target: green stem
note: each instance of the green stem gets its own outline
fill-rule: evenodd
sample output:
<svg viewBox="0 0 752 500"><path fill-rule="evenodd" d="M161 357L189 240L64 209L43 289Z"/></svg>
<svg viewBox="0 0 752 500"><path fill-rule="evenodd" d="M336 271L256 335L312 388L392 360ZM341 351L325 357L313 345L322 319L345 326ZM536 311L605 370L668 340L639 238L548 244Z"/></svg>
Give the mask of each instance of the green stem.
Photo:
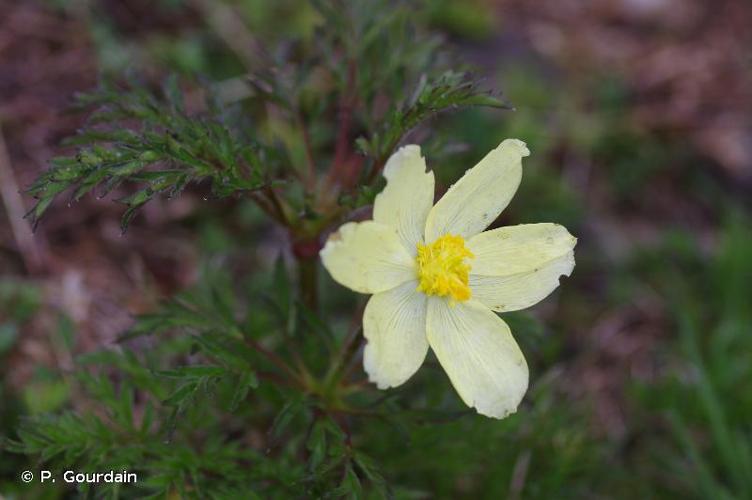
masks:
<svg viewBox="0 0 752 500"><path fill-rule="evenodd" d="M269 186L265 186L262 190L268 199L271 205L273 211L276 215L276 219L284 226L289 226L289 223L286 212L281 202L273 188Z"/></svg>
<svg viewBox="0 0 752 500"><path fill-rule="evenodd" d="M285 362L282 358L272 351L263 346L262 344L254 339L245 336L245 341L247 345L267 358L272 364L289 377L291 381L298 384L302 387L305 387L305 383L302 377Z"/></svg>
<svg viewBox="0 0 752 500"><path fill-rule="evenodd" d="M318 272L317 259L309 257L299 257L298 261L299 282L301 302L312 311L317 311L318 307Z"/></svg>

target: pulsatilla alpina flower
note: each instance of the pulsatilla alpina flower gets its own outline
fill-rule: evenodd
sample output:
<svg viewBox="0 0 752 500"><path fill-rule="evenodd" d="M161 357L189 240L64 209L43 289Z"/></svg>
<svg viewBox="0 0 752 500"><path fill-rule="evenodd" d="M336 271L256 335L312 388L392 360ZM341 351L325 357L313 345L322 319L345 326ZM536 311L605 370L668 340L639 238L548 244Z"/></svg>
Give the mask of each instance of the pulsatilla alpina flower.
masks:
<svg viewBox="0 0 752 500"><path fill-rule="evenodd" d="M401 385L417 371L431 347L463 401L483 415L501 418L515 411L528 387L528 366L506 323L495 312L515 311L534 305L552 292L559 284L559 278L573 271L575 238L562 226L548 223L517 225L482 232L510 202L522 179L522 158L530 154L524 142L508 138L466 173L434 206L434 172L428 172L418 146L408 145L397 151L385 165L386 188L375 199L373 220L346 224L330 237L321 253L323 264L337 282L358 292L372 294L364 313L364 334L368 342L364 352L364 365L370 379L382 389Z"/></svg>

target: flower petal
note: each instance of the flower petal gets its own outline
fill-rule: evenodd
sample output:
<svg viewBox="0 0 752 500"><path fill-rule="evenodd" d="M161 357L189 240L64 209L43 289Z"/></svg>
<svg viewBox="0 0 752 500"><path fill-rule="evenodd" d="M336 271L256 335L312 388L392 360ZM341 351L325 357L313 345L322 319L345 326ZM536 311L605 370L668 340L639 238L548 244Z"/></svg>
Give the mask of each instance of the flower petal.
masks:
<svg viewBox="0 0 752 500"><path fill-rule="evenodd" d="M373 221L343 224L339 230L331 235L320 253L323 264L335 281L355 291L363 293L376 293L388 290L415 278L414 260L401 243L395 229Z"/></svg>
<svg viewBox="0 0 752 500"><path fill-rule="evenodd" d="M426 172L426 166L425 159L421 156L420 147L416 145L408 145L401 148L388 159L384 171L384 176L387 180L387 184L383 191L377 196L374 203L373 220L396 228L401 239L411 255L416 256L418 243L423 241L425 223L434 201L434 172Z"/></svg>
<svg viewBox="0 0 752 500"><path fill-rule="evenodd" d="M501 212L510 202L520 183L522 174L521 159L530 154L524 142L514 139L506 139L495 149L490 152L475 166L466 172L462 178L448 190L432 209L428 216L425 235L427 244L446 234L458 235L467 238L479 233L495 220Z"/></svg>
<svg viewBox="0 0 752 500"><path fill-rule="evenodd" d="M574 267L574 256L573 249L577 240L562 226L554 224L545 223L504 227L482 233L471 238L466 245L475 256L471 261L469 281L473 299L481 302L494 311L501 312L518 310L532 306L546 297L559 285L559 279L561 275L569 276Z"/></svg>
<svg viewBox="0 0 752 500"><path fill-rule="evenodd" d="M371 381L377 383L379 390L401 385L417 371L423 362L428 349L428 342L426 338L426 296L416 291L417 282L410 281L388 291L379 293L370 298L365 310L363 320L364 334L368 342L364 351L364 367Z"/></svg>
<svg viewBox="0 0 752 500"><path fill-rule="evenodd" d="M490 417L501 418L515 412L527 389L529 374L525 359L505 322L482 304L472 300L451 305L445 300L431 297L428 302L427 329L428 341L455 388L464 402L469 406L475 407L479 413Z"/></svg>

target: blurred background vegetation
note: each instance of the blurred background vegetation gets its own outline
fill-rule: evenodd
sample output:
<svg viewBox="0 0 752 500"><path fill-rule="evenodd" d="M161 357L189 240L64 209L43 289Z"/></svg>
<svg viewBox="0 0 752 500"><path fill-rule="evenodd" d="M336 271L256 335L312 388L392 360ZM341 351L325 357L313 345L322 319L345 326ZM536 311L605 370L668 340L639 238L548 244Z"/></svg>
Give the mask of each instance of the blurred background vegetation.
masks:
<svg viewBox="0 0 752 500"><path fill-rule="evenodd" d="M408 140L426 145L428 162L445 188L505 137L518 137L531 148L520 191L500 219L502 224L548 221L563 224L579 238L574 273L553 296L529 311L505 315L531 366L531 389L517 414L501 422L465 413L447 418L426 414L396 422L389 418L354 419L357 453L336 494L414 498L752 498L752 58L752 5L744 0L605 0L600 2L435 0L410 5L412 23L440 34L440 46L453 49L461 62L474 66L488 89L499 89L513 110L474 108L439 115L432 122L432 136L419 129ZM16 442L20 422L30 417L89 407L82 386L103 401L121 398L100 382L73 377L77 368L95 362L113 365L137 381L186 346L180 335L158 344L148 340L120 349L117 338L134 325L134 316L150 313L175 294L199 310L207 303L241 301L249 306L245 324L261 329L277 320L255 289L271 290L269 299L286 315L285 234L264 220L256 207L243 197L215 200L198 186L171 200L147 204L121 236L122 205L90 195L69 206L59 199L31 237L23 216L33 201L20 195L60 152L59 143L83 124L86 115L69 111L72 94L95 87L100 76L120 79L129 72L156 83L170 74L221 82L224 93L244 95L237 78L257 63L255 48L259 43L284 51L287 39L314 39L321 15L306 2L289 0L70 0L0 1L0 364L0 436ZM283 395L269 393L265 400L280 403L275 412L249 410L215 426L249 426L250 431L232 445L207 439L167 461L169 444L155 442L144 479L154 490L183 474L231 461L260 461L247 473L282 486L259 497L320 496L328 489L305 471L339 431L322 424L282 446L279 435L293 436L296 417ZM427 409L462 410L437 364L429 362L408 385L379 395L389 400L422 401ZM62 498L71 493L63 486L24 486L19 472L37 467L41 458L0 449L0 498ZM329 327L310 323L307 327L345 331L357 299L325 279L321 295L332 315ZM221 476L203 484L214 497L232 496ZM70 437L92 448L103 445L92 435ZM217 386L216 405L238 396ZM102 450L103 467L128 467L127 456L115 465ZM180 417L200 423L203 414L189 410ZM242 466L222 474L244 476Z"/></svg>

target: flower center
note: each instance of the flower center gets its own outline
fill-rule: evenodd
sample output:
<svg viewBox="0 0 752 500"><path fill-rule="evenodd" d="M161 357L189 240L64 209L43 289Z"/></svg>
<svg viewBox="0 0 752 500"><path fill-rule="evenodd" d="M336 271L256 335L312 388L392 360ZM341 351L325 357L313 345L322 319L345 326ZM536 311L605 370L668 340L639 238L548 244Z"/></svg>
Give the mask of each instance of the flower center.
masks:
<svg viewBox="0 0 752 500"><path fill-rule="evenodd" d="M474 258L473 254L465 247L465 240L460 236L447 234L428 245L418 244L417 251L417 271L419 283L418 290L428 295L449 296L456 301L465 301L470 298L471 292L468 282L468 274L471 266L463 261L467 258Z"/></svg>

